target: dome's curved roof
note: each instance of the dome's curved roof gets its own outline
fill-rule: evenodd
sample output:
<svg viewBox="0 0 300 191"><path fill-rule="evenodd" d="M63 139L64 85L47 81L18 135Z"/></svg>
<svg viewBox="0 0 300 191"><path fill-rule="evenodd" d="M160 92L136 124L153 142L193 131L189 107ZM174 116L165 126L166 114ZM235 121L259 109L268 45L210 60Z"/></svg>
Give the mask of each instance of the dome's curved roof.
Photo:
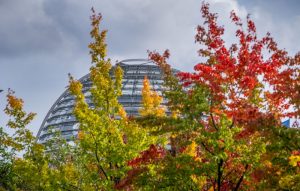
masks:
<svg viewBox="0 0 300 191"><path fill-rule="evenodd" d="M138 110L141 105L141 92L143 85L143 80L145 76L147 76L153 89L161 95L162 89L162 83L163 85L162 74L160 68L151 61L144 59L129 59L118 62L117 64L121 66L124 72L122 84L122 94L119 98L120 105L122 104L128 115L138 116ZM38 141L42 143L48 141L46 140L51 139L52 134L48 132L49 127L55 128L57 130L61 131L61 135L68 140L77 135L78 127L77 122L75 118L72 113L75 101L73 96L69 92L68 90L65 90L61 96L57 99L48 112L45 118L42 123L37 135ZM89 74L88 74L79 79L83 85L83 91L86 96L88 104L91 106L93 105L90 98L89 90L91 87L92 83L89 78ZM174 70L175 74L178 71Z"/></svg>

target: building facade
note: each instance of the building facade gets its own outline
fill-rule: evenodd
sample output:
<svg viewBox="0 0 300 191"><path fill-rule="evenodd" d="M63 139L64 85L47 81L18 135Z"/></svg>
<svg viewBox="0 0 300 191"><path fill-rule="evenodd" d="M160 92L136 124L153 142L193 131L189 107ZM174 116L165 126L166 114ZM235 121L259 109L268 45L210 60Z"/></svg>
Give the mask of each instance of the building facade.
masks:
<svg viewBox="0 0 300 191"><path fill-rule="evenodd" d="M163 82L161 69L151 61L143 59L129 59L116 63L120 65L124 72L122 84L122 96L119 97L119 101L123 106L129 116L138 116L139 114L138 110L141 106L141 102L142 98L141 93L143 86L143 81L145 76L147 76L151 85L152 89L156 91L161 95ZM61 134L66 140L70 140L77 136L78 128L79 126L73 114L72 114L75 102L75 100L68 90L65 90L61 96L57 99L48 112L42 123L37 135L38 142L43 143L52 138L52 133L49 132L49 128L53 128L61 132ZM92 83L89 78L89 73L80 79L80 81L83 85L83 91L86 97L87 103L91 106L93 106L90 95L89 91L92 85ZM177 73L177 70L173 70L174 73ZM165 104L165 101L161 104Z"/></svg>

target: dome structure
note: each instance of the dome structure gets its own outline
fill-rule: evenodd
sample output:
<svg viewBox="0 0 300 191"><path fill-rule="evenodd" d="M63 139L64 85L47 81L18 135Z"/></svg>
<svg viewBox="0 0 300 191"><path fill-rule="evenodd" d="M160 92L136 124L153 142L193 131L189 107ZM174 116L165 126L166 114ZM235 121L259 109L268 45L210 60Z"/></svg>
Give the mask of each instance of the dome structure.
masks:
<svg viewBox="0 0 300 191"><path fill-rule="evenodd" d="M119 103L122 104L125 110L129 116L138 116L139 114L138 110L141 106L143 82L145 75L148 78L153 90L157 91L161 96L163 82L161 69L156 65L152 61L143 59L129 59L118 62L117 65L120 65L124 72L122 84L122 94L119 98ZM61 96L57 99L48 112L45 118L42 123L37 135L38 140L37 141L41 143L44 143L52 137L52 133L49 133L49 128L53 128L56 130L60 131L62 136L68 141L77 136L78 128L79 126L74 115L73 114L73 110L75 102L74 96L72 96L68 90L65 90ZM83 84L83 93L85 94L87 102L89 106L93 106L89 90L91 89L92 83L89 78L89 74L88 74L78 80ZM165 104L165 101L161 104ZM176 73L176 70L173 71Z"/></svg>

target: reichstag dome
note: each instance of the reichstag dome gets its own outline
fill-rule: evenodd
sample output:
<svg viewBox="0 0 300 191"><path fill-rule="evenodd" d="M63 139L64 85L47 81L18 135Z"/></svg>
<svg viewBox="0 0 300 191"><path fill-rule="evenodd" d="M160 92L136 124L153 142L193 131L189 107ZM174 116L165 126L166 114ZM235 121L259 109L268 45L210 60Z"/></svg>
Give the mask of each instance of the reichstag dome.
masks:
<svg viewBox="0 0 300 191"><path fill-rule="evenodd" d="M162 74L160 68L151 61L143 59L129 59L118 62L117 64L121 66L124 72L122 84L122 96L119 97L120 104L122 104L128 115L135 116L139 115L138 111L141 106L141 89L142 91L144 77L147 76L149 80L153 90L157 91L161 96L162 90L162 83L163 85ZM40 143L44 143L52 137L52 133L49 133L49 129L50 127L55 129L61 131L61 134L67 141L72 139L77 136L78 128L79 126L75 118L72 113L75 102L74 96L70 95L69 90L65 90L61 96L57 99L48 112L38 132L37 136ZM86 97L87 102L90 106L94 105L92 104L90 95L89 91L90 87L91 89L92 83L89 78L89 73L80 79L80 80L83 85L83 91ZM174 73L177 73L177 70L173 70ZM165 101L161 104L165 104Z"/></svg>

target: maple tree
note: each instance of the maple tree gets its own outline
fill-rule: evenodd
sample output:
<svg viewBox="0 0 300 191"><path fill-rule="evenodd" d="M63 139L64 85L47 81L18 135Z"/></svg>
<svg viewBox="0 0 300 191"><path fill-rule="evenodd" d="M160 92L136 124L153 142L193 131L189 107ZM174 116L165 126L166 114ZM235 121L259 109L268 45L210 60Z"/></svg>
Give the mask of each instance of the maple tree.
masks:
<svg viewBox="0 0 300 191"><path fill-rule="evenodd" d="M145 78L143 82L142 97L142 107L139 111L141 115L141 116L154 115L159 117L165 115L165 111L164 107L161 106L161 103L163 99L161 96L159 96L157 92L151 90L150 82L149 81L146 75Z"/></svg>
<svg viewBox="0 0 300 191"><path fill-rule="evenodd" d="M71 153L68 144L58 136L53 137L54 144L43 145L36 142L36 139L28 127L35 115L34 113L28 113L23 110L23 100L15 96L13 91L9 90L7 97L7 105L4 111L10 117L6 127L12 131L12 133L6 133L1 126L0 131L0 190L55 190L73 188L70 185L70 177L65 173L66 155ZM59 153L60 159L54 159L53 155L57 157ZM62 180L66 180L64 184L62 184ZM51 153L45 152L51 150ZM58 141L62 141L61 145Z"/></svg>
<svg viewBox="0 0 300 191"><path fill-rule="evenodd" d="M194 66L195 72L179 72L178 79L172 75L171 68L167 61L170 52L166 51L161 55L156 52L150 52L149 57L160 66L164 73L166 90L164 94L168 101L168 109L179 114L179 117L168 116L164 118L148 119L148 125L160 126L159 133L171 135L169 152L159 160L155 160L151 164L143 155L132 162L138 162L138 167L149 170L138 174L137 185L147 184L148 189L162 189L169 188L185 190L231 190L264 188L271 186L270 173L275 171L279 176L276 185L280 184L279 180L282 176L279 171L284 172L289 159L295 164L299 160L297 156L292 155L292 150L284 150L276 154L280 148L293 146L292 149L298 149L297 144L299 138L296 134L293 139L288 141L283 138L291 131L281 127L281 120L285 117L299 117L299 55L290 58L286 51L278 48L276 43L268 32L262 39L257 36L255 24L248 15L245 27L235 12L231 12L232 22L237 26L236 35L238 43L227 47L222 37L225 28L217 24L217 14L209 12L209 4L203 3L201 10L204 21L204 26L198 26L195 40L201 47L198 52L200 57L207 58L207 60ZM294 170L289 172L289 176L281 180L288 182L292 180ZM283 160L282 164L275 161L278 157ZM263 180L269 180L266 185Z"/></svg>
<svg viewBox="0 0 300 191"><path fill-rule="evenodd" d="M91 91L94 107L90 108L85 100L85 96L82 91L82 84L70 76L70 91L74 96L76 100L74 113L79 123L79 128L78 139L74 140L75 146L66 142L55 129L48 128L52 136L44 145L36 142L36 139L27 127L35 115L31 113L27 114L23 109L23 100L16 98L11 91L7 97L8 104L4 112L12 118L7 125L10 129L16 130L12 137L0 128L1 141L0 148L0 170L1 174L0 187L1 190L93 190L114 190L114 187L119 181L132 167L126 164L131 160L138 156L140 152L146 149L152 144L157 144L162 141L155 136L151 136L146 128L142 128L133 120L127 118L126 113L122 106L118 103L118 98L121 94L121 90L123 71L119 66L112 68L110 59L106 59L106 46L105 41L106 31L99 30L99 25L102 17L94 12L91 17L92 25L91 37L95 40L89 45L93 65L90 69L90 78L93 84ZM159 96L153 103L155 108L160 99ZM113 77L110 76L110 70L113 70ZM19 152L24 153L19 157L17 156Z"/></svg>
<svg viewBox="0 0 300 191"><path fill-rule="evenodd" d="M111 190L130 169L126 162L136 157L139 153L147 148L151 143L155 143L156 138L149 135L147 129L141 128L133 121L128 119L125 111L118 101L118 97L121 95L121 91L123 71L120 66L112 67L110 59L106 59L106 48L105 39L107 31L98 29L103 16L97 14L92 9L93 13L91 17L92 27L91 36L94 40L89 46L93 66L90 69L90 78L93 84L90 91L93 103L94 104L92 108L86 103L84 94L82 91L82 84L70 77L70 91L76 98L74 113L79 123L79 138L76 142L78 151L77 156L82 175L81 181L85 184L84 190L88 189L105 190ZM112 69L113 77L109 74Z"/></svg>
<svg viewBox="0 0 300 191"><path fill-rule="evenodd" d="M167 61L170 51L165 51L162 55L156 52L149 52L149 56L162 70L165 88L162 97L152 89L146 76L142 93L142 106L140 116L128 118L124 109L118 102L121 91L123 72L119 66L112 67L111 60L106 57L106 47L105 40L107 31L99 29L102 16L93 12L91 19L92 29L90 33L93 41L89 46L92 63L90 70L90 78L92 82L91 94L93 106L89 107L82 89L82 84L71 76L69 90L76 99L74 112L79 124L78 136L73 145L67 143L55 129L48 128L53 137L45 144L39 144L28 127L35 114L23 111L23 100L16 97L12 91L8 92L5 112L10 118L6 126L14 132L8 134L4 128L0 127L0 190L211 190L300 190L300 129L282 127L281 120L288 117L299 118L300 82L300 53L291 58L286 51L279 48L269 33L261 38L257 37L255 24L249 16L244 24L234 11L230 17L236 28L237 43L226 47L223 35L225 30L223 26L219 26L217 21L218 15L209 11L209 5L203 2L201 10L205 25L198 26L195 41L200 45L199 56L207 60L195 65L194 72L180 72L175 75ZM167 100L166 107L161 106L163 97Z"/></svg>

